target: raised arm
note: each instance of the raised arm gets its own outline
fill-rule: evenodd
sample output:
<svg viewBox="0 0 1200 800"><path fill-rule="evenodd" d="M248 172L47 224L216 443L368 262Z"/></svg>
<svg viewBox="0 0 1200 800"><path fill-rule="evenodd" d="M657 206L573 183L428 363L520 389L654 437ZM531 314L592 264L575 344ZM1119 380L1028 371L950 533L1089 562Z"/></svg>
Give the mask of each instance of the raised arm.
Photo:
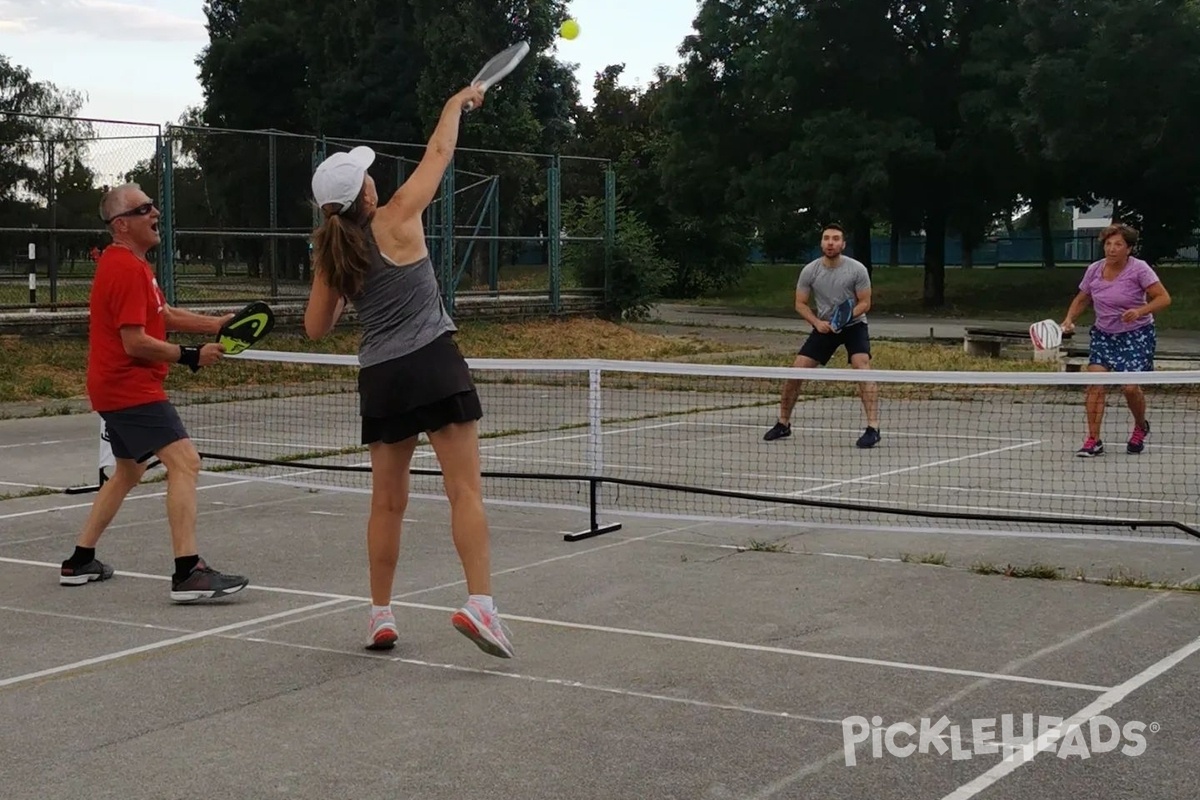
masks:
<svg viewBox="0 0 1200 800"><path fill-rule="evenodd" d="M457 144L461 117L468 101L477 108L483 104L483 94L477 87L467 87L450 98L446 103L420 163L411 175L379 211L400 221L408 220L423 213L436 195L445 171L449 165Z"/></svg>

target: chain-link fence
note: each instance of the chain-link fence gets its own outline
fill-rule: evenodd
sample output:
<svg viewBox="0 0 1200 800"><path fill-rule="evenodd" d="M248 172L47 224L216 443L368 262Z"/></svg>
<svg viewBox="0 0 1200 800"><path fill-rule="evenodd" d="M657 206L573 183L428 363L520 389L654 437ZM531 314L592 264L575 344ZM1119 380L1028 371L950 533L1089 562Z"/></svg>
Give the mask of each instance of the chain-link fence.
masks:
<svg viewBox="0 0 1200 800"><path fill-rule="evenodd" d="M311 200L310 180L314 166L331 153L365 143L378 153L371 171L383 203L403 183L422 158L426 145L302 135L275 130L250 131L5 114L0 120L0 178L10 169L15 179L7 194L0 194L0 309L85 306L96 256L108 240L97 212L103 188L133 180L160 203L162 245L150 254L168 301L180 305L231 305L257 299L302 304L311 281L310 235L319 220ZM602 229L572 232L563 217L585 200L615 207L615 177L609 161L543 154L459 148L424 219L428 245L451 313L461 299L541 296L555 312L570 294L595 296L604 292L604 274L564 270L563 246L594 248L602 261L615 241L615 214ZM32 270L36 270L36 295L24 290Z"/></svg>
<svg viewBox="0 0 1200 800"><path fill-rule="evenodd" d="M68 308L85 307L97 257L109 240L99 219L99 200L105 188L132 180L153 197L159 190L159 153L163 137L160 126L110 120L4 113L0 113L0 310L31 307Z"/></svg>

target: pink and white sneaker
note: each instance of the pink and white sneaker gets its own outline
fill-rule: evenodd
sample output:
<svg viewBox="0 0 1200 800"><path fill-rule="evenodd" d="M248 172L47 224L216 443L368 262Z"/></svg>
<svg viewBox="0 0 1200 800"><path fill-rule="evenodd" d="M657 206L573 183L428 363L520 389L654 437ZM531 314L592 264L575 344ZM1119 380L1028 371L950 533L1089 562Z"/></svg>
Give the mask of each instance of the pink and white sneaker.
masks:
<svg viewBox="0 0 1200 800"><path fill-rule="evenodd" d="M366 649L371 650L391 650L398 639L398 630L392 612L388 610L371 615L369 623L369 634Z"/></svg>
<svg viewBox="0 0 1200 800"><path fill-rule="evenodd" d="M474 601L469 602L453 614L451 621L455 629L467 637L486 653L499 658L513 658L515 654L502 621L497 613L487 611Z"/></svg>

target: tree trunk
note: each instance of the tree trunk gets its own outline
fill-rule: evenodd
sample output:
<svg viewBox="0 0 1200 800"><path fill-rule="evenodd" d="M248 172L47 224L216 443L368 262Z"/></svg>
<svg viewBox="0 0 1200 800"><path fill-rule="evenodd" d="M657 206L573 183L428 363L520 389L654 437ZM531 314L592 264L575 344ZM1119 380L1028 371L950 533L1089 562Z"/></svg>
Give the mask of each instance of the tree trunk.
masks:
<svg viewBox="0 0 1200 800"><path fill-rule="evenodd" d="M923 304L927 307L942 307L945 302L945 239L947 227L947 212L943 209L931 209L927 212L925 225L926 237L924 265L925 269L924 278Z"/></svg>
<svg viewBox="0 0 1200 800"><path fill-rule="evenodd" d="M852 246L854 257L866 267L869 273L873 273L871 246L871 221L866 215L860 214L856 218L852 234Z"/></svg>
<svg viewBox="0 0 1200 800"><path fill-rule="evenodd" d="M1041 235L1043 266L1047 269L1055 269L1055 260L1053 236L1049 204L1049 200L1044 198L1035 198L1034 203Z"/></svg>
<svg viewBox="0 0 1200 800"><path fill-rule="evenodd" d="M962 267L965 269L970 269L974 267L973 255L974 245L964 236L961 240L961 247Z"/></svg>
<svg viewBox="0 0 1200 800"><path fill-rule="evenodd" d="M891 228L889 248L889 266L895 268L899 266L900 241L901 236L899 229L893 224Z"/></svg>

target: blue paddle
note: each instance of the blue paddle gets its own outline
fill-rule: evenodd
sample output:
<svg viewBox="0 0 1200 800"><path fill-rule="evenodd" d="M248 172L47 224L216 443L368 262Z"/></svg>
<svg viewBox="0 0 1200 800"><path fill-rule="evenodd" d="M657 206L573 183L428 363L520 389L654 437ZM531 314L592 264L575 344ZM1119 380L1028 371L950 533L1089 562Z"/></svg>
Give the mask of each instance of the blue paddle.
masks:
<svg viewBox="0 0 1200 800"><path fill-rule="evenodd" d="M853 298L848 298L836 307L829 321L833 332L839 332L853 319L853 310L855 306L855 302Z"/></svg>

